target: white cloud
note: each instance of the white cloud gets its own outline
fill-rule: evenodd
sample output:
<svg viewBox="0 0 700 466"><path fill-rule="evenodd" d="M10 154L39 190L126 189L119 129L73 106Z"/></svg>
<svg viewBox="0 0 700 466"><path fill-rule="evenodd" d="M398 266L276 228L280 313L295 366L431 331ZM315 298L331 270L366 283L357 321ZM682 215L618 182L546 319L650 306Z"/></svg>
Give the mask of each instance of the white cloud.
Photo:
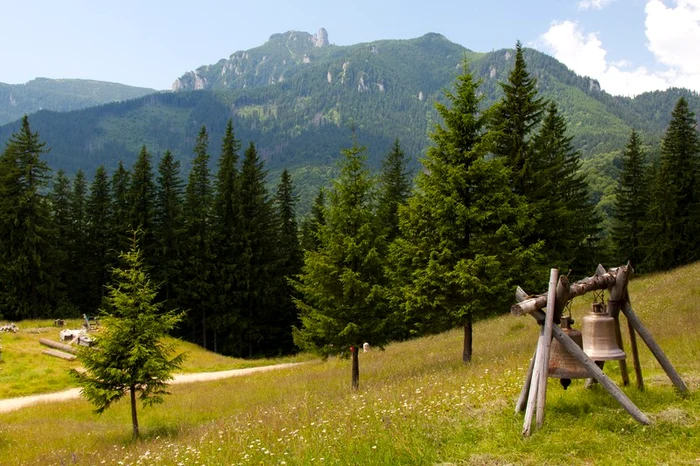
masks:
<svg viewBox="0 0 700 466"><path fill-rule="evenodd" d="M615 0L580 0L577 7L581 10L594 9L600 10L601 9L610 3Z"/></svg>
<svg viewBox="0 0 700 466"><path fill-rule="evenodd" d="M647 46L663 69L659 71L652 71L644 67L635 67L626 60L611 62L606 59L607 52L597 33L585 33L576 22L568 21L556 22L541 36L541 40L553 53L555 57L577 73L597 79L604 90L612 94L621 95L635 95L646 91L666 89L675 86L688 88L700 92L700 61L697 57L697 48L700 43L700 0L675 0L675 7L669 7L661 0L648 0L645 9ZM587 0L592 2L605 0Z"/></svg>
<svg viewBox="0 0 700 466"><path fill-rule="evenodd" d="M700 60L698 60L698 48L700 44L700 0L677 0L675 8L667 7L661 0L649 0L646 5L645 11L646 17L645 25L648 42L648 48L660 62L670 67L677 68L682 74L700 75Z"/></svg>

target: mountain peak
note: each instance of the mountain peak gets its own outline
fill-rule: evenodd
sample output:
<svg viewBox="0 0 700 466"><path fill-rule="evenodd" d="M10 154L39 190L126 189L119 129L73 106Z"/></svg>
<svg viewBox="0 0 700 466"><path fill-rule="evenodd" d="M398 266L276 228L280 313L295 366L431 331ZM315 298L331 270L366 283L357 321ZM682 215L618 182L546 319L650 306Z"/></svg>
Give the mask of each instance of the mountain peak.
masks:
<svg viewBox="0 0 700 466"><path fill-rule="evenodd" d="M328 36L327 30L323 27L319 29L318 33L314 35L312 39L315 46L318 47L323 47L329 45Z"/></svg>
<svg viewBox="0 0 700 466"><path fill-rule="evenodd" d="M323 47L329 45L328 37L328 33L326 29L322 27L316 34L312 34L302 31L288 31L284 33L276 33L271 35L267 42L272 44L279 43L287 43L291 41L299 43L301 45L312 45L316 47Z"/></svg>

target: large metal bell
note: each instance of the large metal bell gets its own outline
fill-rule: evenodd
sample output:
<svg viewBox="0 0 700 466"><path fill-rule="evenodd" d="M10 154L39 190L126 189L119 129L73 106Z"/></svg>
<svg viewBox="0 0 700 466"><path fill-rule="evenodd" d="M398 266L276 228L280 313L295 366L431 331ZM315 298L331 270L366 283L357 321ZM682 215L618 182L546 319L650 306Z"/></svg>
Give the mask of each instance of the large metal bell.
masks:
<svg viewBox="0 0 700 466"><path fill-rule="evenodd" d="M592 311L583 318L582 332L583 336L583 351L594 361L621 360L627 358L624 352L617 344L614 319L605 312L602 303L593 303Z"/></svg>
<svg viewBox="0 0 700 466"><path fill-rule="evenodd" d="M583 365L565 348L555 339L552 342L548 370L548 376L554 378L566 379L585 378L591 377ZM582 332L571 328L572 320L570 317L561 317L561 330L582 348Z"/></svg>

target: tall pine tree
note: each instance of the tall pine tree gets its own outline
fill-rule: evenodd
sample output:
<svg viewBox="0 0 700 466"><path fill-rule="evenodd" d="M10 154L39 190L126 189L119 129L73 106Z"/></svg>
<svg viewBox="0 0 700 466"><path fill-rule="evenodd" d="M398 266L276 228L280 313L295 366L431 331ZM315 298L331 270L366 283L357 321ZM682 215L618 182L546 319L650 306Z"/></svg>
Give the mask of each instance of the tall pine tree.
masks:
<svg viewBox="0 0 700 466"><path fill-rule="evenodd" d="M410 193L411 185L410 176L407 170L407 159L401 147L398 139L396 139L392 148L382 162L382 170L380 178L377 214L380 225L380 229L387 237L388 243L398 236L399 229L398 216L398 210L400 205L404 205Z"/></svg>
<svg viewBox="0 0 700 466"><path fill-rule="evenodd" d="M536 79L529 75L523 55L522 45L518 40L515 51L514 67L509 75L507 83L500 83L504 93L503 99L491 109L491 118L490 125L493 132L493 144L492 151L498 156L504 157L506 165L512 170L512 176L513 188L516 193L529 197L529 192L537 187L531 178L538 169L532 166L538 162L533 159L531 139L535 129L540 122L545 108L545 104L542 98L537 97Z"/></svg>
<svg viewBox="0 0 700 466"><path fill-rule="evenodd" d="M131 173L125 169L121 161L120 161L117 169L112 176L111 185L112 213L110 231L110 261L113 266L117 266L118 259L118 255L121 251L125 251L129 246L129 237L131 230L131 216L132 204L130 196Z"/></svg>
<svg viewBox="0 0 700 466"><path fill-rule="evenodd" d="M202 127L198 135L194 150L195 155L185 192L184 219L185 240L183 244L184 259L182 277L178 282L180 287L178 293L182 307L188 310L187 324L190 332L190 339L209 349L209 320L212 309L212 298L214 291L211 217L212 203L211 175L208 166L210 157L208 151L208 135L205 127Z"/></svg>
<svg viewBox="0 0 700 466"><path fill-rule="evenodd" d="M537 220L537 227L533 235L525 241L531 244L543 240L543 258L548 268L556 267L566 270L572 269L577 275L586 275L595 265L599 218L595 210L586 179L580 172L580 153L573 148L571 136L567 135L567 126L564 118L558 111L556 104L550 103L539 130L532 140L532 183L526 197Z"/></svg>
<svg viewBox="0 0 700 466"><path fill-rule="evenodd" d="M79 169L76 173L73 183L73 187L70 197L70 225L68 230L69 244L69 252L68 256L70 267L67 271L67 281L66 285L71 295L72 300L82 314L93 313L96 309L91 307L90 292L90 283L85 274L88 268L87 219L86 211L87 183L83 172Z"/></svg>
<svg viewBox="0 0 700 466"><path fill-rule="evenodd" d="M90 283L91 290L90 305L91 309L97 309L106 294L106 289L110 276L110 247L112 239L110 235L112 222L112 205L110 197L110 188L108 176L105 167L101 166L96 169L91 185L89 196L86 203L87 229L88 269L86 278Z"/></svg>
<svg viewBox="0 0 700 466"><path fill-rule="evenodd" d="M140 246L147 265L151 267L155 266L154 257L154 252L156 248L156 243L153 224L154 220L155 187L150 153L143 145L136 162L133 166L128 195L130 204L129 221L132 230L140 229L142 233Z"/></svg>
<svg viewBox="0 0 700 466"><path fill-rule="evenodd" d="M611 233L618 258L623 261L629 260L636 269L644 257L641 240L642 231L646 221L649 204L648 186L646 177L647 171L644 152L641 146L641 140L639 134L633 130L623 155L622 164L614 211L614 223Z"/></svg>
<svg viewBox="0 0 700 466"><path fill-rule="evenodd" d="M240 222L237 235L239 243L235 268L236 272L234 293L236 309L240 312L237 329L241 340L230 339L228 344L240 344L235 350L239 355L250 357L260 353L264 354L271 349L267 336L279 319L276 298L281 291L284 284L279 272L280 259L277 250L279 238L278 221L272 200L269 196L265 181L267 173L264 168L264 162L259 158L255 145L251 142L245 152L240 174L240 187L239 196Z"/></svg>
<svg viewBox="0 0 700 466"><path fill-rule="evenodd" d="M166 150L159 163L155 189L153 223L153 227L156 243L154 254L154 261L157 265L153 272L158 281L162 284L161 295L167 308L173 308L176 297L175 292L182 268L183 213L184 182L181 177L180 170L180 162L175 160L171 152Z"/></svg>
<svg viewBox="0 0 700 466"><path fill-rule="evenodd" d="M275 339L279 341L280 352L291 353L294 347L291 332L293 326L298 326L298 321L296 307L292 300L294 290L289 280L300 273L303 261L303 256L299 239L299 233L296 218L296 205L297 199L294 193L294 188L291 177L288 171L284 169L281 175L276 194L276 204L279 223L278 257L281 264L277 270L281 281L279 290L277 294L279 311L276 325L276 329L279 334Z"/></svg>
<svg viewBox="0 0 700 466"><path fill-rule="evenodd" d="M448 105L437 103L436 107L445 125L437 126L431 136L435 145L430 148L424 162L424 170L417 176L417 189L405 208L400 209L400 236L391 247L392 282L401 300L403 325L410 325L416 334L438 332L460 325L464 331L462 359L466 363L472 359L473 323L475 319L506 310L512 296L511 281L515 271L527 270L536 251L522 246L519 239L531 228L522 198L513 192L509 183L509 172L500 158L487 160L484 131L485 119L479 110L478 86L465 63L462 74L457 78L455 93L445 91Z"/></svg>
<svg viewBox="0 0 700 466"><path fill-rule="evenodd" d="M12 135L0 159L0 232L2 239L0 247L0 313L8 319L35 318L48 315L56 300L56 293L59 284L55 269L55 251L53 246L54 230L45 193L51 172L41 157L46 152L45 143L40 141L38 133L31 132L28 117L23 116L19 131Z"/></svg>
<svg viewBox="0 0 700 466"><path fill-rule="evenodd" d="M698 236L700 219L700 188L698 188L698 170L700 166L700 137L697 130L697 121L693 112L689 111L688 102L683 98L679 98L672 113L672 117L661 145L661 156L662 170L666 170L668 177L668 189L672 198L671 224L673 255L673 266L684 264L696 260L700 255L700 240Z"/></svg>
<svg viewBox="0 0 700 466"><path fill-rule="evenodd" d="M235 138L232 120L229 120L223 137L215 184L214 211L214 236L213 249L216 260L216 273L215 278L217 285L215 296L216 302L212 319L215 341L214 348L217 352L219 335L226 337L231 331L238 318L238 310L235 303L234 294L236 278L236 260L241 246L239 237L239 230L241 226L239 203L239 176L238 171L239 151L241 147L240 141Z"/></svg>
<svg viewBox="0 0 700 466"><path fill-rule="evenodd" d="M72 269L70 259L71 239L70 241L71 214L70 210L71 187L71 182L62 169L57 171L53 180L52 192L48 195L51 205L51 212L55 234L53 244L56 263L56 273L58 282L57 297L62 314L68 315L67 311L72 307L71 297L67 287L68 280L67 275Z"/></svg>

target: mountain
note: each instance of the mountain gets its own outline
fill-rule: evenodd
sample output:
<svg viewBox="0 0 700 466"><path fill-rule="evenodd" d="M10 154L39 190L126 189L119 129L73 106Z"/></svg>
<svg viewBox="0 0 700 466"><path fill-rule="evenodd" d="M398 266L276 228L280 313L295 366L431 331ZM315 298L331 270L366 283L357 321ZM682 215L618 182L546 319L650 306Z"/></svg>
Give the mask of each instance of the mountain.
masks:
<svg viewBox="0 0 700 466"><path fill-rule="evenodd" d="M226 120L233 118L236 136L246 144L254 140L274 179L284 166L290 169L302 200L311 200L318 186L329 181L341 148L351 146L353 129L359 143L367 146L370 165L377 167L397 136L406 152L416 161L430 144L428 135L437 120L433 102L444 99L443 89L451 88L465 58L474 72L483 80L480 90L485 107L495 102L503 93L498 83L506 80L513 63L513 50L475 53L433 32L411 40L385 40L348 46L331 45L326 30L315 35L294 31L273 35L263 46L233 53L230 57L186 73L176 80L172 91L65 113L42 110L29 117L33 128L52 149L47 158L50 166L72 172L82 167L89 175L102 163L111 172L121 159L130 166L143 144L156 156L169 148L188 170L197 133L204 124L210 135L210 151L214 169ZM557 102L567 120L575 144L585 158L583 170L591 175L597 200L604 210L612 198L619 156L633 127L644 134L645 143L654 144L662 135L678 96L685 95L694 111L700 114L700 95L679 89L644 94L635 98L616 97L603 92L595 80L577 75L557 60L530 48L524 52L529 71L537 77L541 95ZM17 127L17 122L0 127L0 141L6 140Z"/></svg>
<svg viewBox="0 0 700 466"><path fill-rule="evenodd" d="M152 89L128 86L115 83L78 79L57 79L37 78L26 83L13 85L0 83L0 125L19 119L25 114L30 114L43 109L63 112L85 108L105 103L132 99L156 92Z"/></svg>

